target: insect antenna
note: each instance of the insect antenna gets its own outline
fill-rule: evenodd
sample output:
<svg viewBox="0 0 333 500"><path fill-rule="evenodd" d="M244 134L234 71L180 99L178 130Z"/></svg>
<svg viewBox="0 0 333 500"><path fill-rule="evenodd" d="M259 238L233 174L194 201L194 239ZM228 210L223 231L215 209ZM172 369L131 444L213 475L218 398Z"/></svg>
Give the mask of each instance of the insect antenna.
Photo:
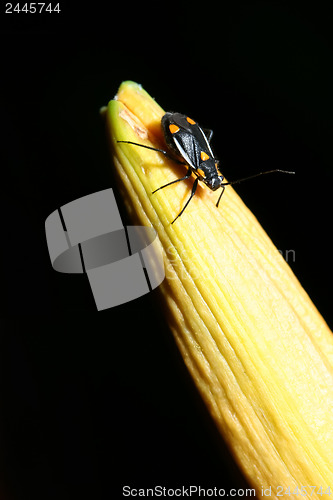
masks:
<svg viewBox="0 0 333 500"><path fill-rule="evenodd" d="M293 171L287 171L280 169L272 169L274 170L270 170L262 172L233 181L226 182L221 184L222 190L217 202L216 205L218 208L219 203L224 192L225 186L227 185L231 185L235 184L258 177L262 175L278 172L282 173L291 174L295 174L295 172Z"/></svg>
<svg viewBox="0 0 333 500"><path fill-rule="evenodd" d="M293 171L287 171L279 169L272 169L274 170L270 170L262 172L243 178L237 180L224 183L221 185L230 185L240 183L246 180L252 179L262 175L278 172L290 174L295 174L295 172Z"/></svg>

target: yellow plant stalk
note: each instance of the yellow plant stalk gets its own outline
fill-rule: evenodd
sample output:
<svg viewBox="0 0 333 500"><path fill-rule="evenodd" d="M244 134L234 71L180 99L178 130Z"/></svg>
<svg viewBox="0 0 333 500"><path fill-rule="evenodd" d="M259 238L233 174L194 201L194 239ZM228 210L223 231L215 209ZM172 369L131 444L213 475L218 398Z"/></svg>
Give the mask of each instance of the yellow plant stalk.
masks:
<svg viewBox="0 0 333 500"><path fill-rule="evenodd" d="M218 210L215 205L218 194L210 191L205 185L199 185L195 196L181 217L171 224L188 198L193 179L178 183L152 194L158 187L184 175L185 167L175 164L160 153L116 141L124 140L137 142L155 147L164 147L160 123L164 110L135 82L124 82L105 111L112 152L125 204L135 223L154 227L163 247L166 278L160 287L167 319L188 368L222 435L247 479L256 490L258 498L263 497L263 489L271 488L270 498L281 498L281 492L287 490L286 498L329 498L327 487L333 492L333 335L282 257L256 219L230 185L226 189Z"/></svg>

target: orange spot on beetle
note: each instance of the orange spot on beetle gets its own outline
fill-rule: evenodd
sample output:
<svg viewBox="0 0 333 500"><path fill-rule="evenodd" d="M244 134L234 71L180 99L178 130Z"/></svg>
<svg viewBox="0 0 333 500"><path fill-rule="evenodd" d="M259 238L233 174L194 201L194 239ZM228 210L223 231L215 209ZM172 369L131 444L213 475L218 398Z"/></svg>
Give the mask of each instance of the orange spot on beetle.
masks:
<svg viewBox="0 0 333 500"><path fill-rule="evenodd" d="M186 117L186 119L188 122L189 123L193 125L196 123L195 121L188 117Z"/></svg>
<svg viewBox="0 0 333 500"><path fill-rule="evenodd" d="M203 150L200 155L201 156L201 160L204 161L208 160L209 158L209 157Z"/></svg>
<svg viewBox="0 0 333 500"><path fill-rule="evenodd" d="M179 127L178 126L174 124L170 124L169 127L170 132L173 134L179 131Z"/></svg>

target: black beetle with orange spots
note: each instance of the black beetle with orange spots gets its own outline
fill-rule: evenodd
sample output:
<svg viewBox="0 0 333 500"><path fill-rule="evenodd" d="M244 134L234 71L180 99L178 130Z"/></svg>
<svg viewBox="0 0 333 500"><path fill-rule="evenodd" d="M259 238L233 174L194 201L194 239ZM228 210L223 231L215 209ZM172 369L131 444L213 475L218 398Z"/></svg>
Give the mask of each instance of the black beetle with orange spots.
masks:
<svg viewBox="0 0 333 500"><path fill-rule="evenodd" d="M288 173L292 174L293 172L277 169L261 172L254 175L233 181L227 182L223 182L224 178L219 169L219 162L215 157L210 146L210 142L213 134L212 130L201 128L194 120L183 114L167 112L162 118L161 123L168 151L129 141L118 141L116 142L130 144L157 151L172 159L174 161L186 165L188 169L186 175L180 178L166 184L153 191L153 194L160 190L175 183L188 179L193 173L195 178L189 198L180 212L172 222L172 224L181 216L195 194L199 180L211 189L214 191L221 187L221 192L217 201L216 206L218 207L226 185L231 185L266 174L276 172Z"/></svg>

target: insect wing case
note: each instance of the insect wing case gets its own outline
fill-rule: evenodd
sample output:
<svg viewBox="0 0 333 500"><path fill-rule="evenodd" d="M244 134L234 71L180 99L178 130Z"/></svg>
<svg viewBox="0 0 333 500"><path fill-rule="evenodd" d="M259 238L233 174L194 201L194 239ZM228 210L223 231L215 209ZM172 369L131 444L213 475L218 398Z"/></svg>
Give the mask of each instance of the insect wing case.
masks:
<svg viewBox="0 0 333 500"><path fill-rule="evenodd" d="M198 168L201 151L207 151L208 155L213 156L212 152L205 136L200 127L192 120L190 123L185 115L178 113L166 113L162 119L162 126L164 134L168 147L186 162L189 166L195 170ZM172 127L174 124L175 128Z"/></svg>

